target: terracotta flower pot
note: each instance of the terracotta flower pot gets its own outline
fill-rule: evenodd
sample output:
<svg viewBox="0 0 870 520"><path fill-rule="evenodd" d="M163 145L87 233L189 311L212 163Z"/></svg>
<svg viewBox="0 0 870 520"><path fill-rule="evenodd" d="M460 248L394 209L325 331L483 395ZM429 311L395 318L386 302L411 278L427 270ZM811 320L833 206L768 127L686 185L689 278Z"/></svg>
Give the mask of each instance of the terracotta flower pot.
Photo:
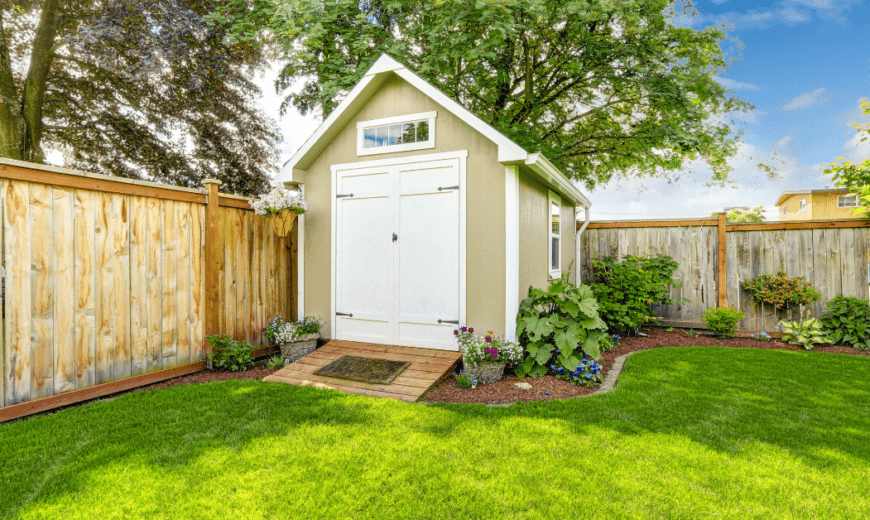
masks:
<svg viewBox="0 0 870 520"><path fill-rule="evenodd" d="M283 238L288 236L292 230L295 221L297 217L297 213L293 211L284 209L279 213L274 213L270 214L270 220L272 221L275 233L280 237Z"/></svg>

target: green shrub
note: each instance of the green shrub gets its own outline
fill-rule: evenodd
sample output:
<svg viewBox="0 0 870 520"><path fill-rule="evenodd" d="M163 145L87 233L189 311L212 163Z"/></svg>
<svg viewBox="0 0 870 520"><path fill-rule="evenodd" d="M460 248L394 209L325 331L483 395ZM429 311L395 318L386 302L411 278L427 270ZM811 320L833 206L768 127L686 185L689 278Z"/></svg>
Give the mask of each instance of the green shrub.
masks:
<svg viewBox="0 0 870 520"><path fill-rule="evenodd" d="M704 322L710 330L714 332L715 336L720 339L733 338L736 334L738 321L745 319L745 314L738 310L728 307L723 308L707 309L703 318Z"/></svg>
<svg viewBox="0 0 870 520"><path fill-rule="evenodd" d="M865 300L839 295L826 304L827 313L820 318L821 322L832 343L849 345L859 350L870 350L870 304Z"/></svg>
<svg viewBox="0 0 870 520"><path fill-rule="evenodd" d="M789 321L783 320L779 322L784 335L782 339L788 343L794 345L799 345L807 350L811 350L817 345L830 344L832 340L825 334L821 322L815 318L809 318L801 320Z"/></svg>
<svg viewBox="0 0 870 520"><path fill-rule="evenodd" d="M279 356L272 356L267 362L267 368L272 369L278 369L283 368L284 364L284 360Z"/></svg>
<svg viewBox="0 0 870 520"><path fill-rule="evenodd" d="M471 389L476 388L478 383L477 376L472 374L466 373L463 369L456 377L457 384L464 389Z"/></svg>
<svg viewBox="0 0 870 520"><path fill-rule="evenodd" d="M564 367L575 367L580 365L584 354L600 360L599 342L606 334L606 326L599 316L597 303L590 288L584 285L575 286L568 281L567 274L560 278L552 280L547 291L530 287L529 296L521 302L517 318L517 336L523 351L523 359L515 369L517 376L522 378L528 375L538 377L547 373L547 368L557 362Z"/></svg>
<svg viewBox="0 0 870 520"><path fill-rule="evenodd" d="M750 280L743 281L741 286L752 298L755 302L768 304L779 310L787 310L802 305L806 305L819 301L820 293L814 289L812 283L803 281L805 277L788 278L785 272L781 271L775 275L761 274Z"/></svg>
<svg viewBox="0 0 870 520"><path fill-rule="evenodd" d="M614 335L606 335L602 337L599 343L599 348L600 352L607 352L619 347L620 343L621 336L618 334Z"/></svg>
<svg viewBox="0 0 870 520"><path fill-rule="evenodd" d="M251 344L234 340L225 335L211 335L206 336L210 343L211 352L209 353L209 357L215 370L224 371L245 371L253 365L253 360L251 356L251 352L254 348Z"/></svg>
<svg viewBox="0 0 870 520"><path fill-rule="evenodd" d="M670 257L663 255L647 258L627 255L621 262L612 257L592 260L594 283L589 284L599 305L601 316L611 333L630 334L638 334L640 326L655 320L651 304L673 305L688 300L678 300L670 297L670 289L681 287L673 281L673 274L680 265Z"/></svg>

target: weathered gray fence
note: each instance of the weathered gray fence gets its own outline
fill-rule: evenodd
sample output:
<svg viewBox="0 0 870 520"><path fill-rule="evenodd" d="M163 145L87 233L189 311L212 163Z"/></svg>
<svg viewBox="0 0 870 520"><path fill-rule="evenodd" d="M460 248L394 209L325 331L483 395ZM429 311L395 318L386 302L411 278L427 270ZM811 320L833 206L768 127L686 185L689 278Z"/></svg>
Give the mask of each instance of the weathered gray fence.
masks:
<svg viewBox="0 0 870 520"><path fill-rule="evenodd" d="M695 220L592 223L582 236L581 269L584 283L590 280L592 258L629 255L646 256L661 254L673 257L681 265L674 278L682 287L674 290L672 297L690 300L684 304L657 307L657 315L667 322L683 323L687 326L699 326L706 309L716 307L720 302L720 236L724 236L724 267L721 271L724 287L721 302L745 312L747 317L739 325L742 330L778 331L778 320L796 318L802 315L820 316L824 311L824 304L839 294L868 300L868 266L870 262L870 221L828 221L726 225L721 233L718 219L699 219ZM804 276L813 283L822 296L819 302L807 308L778 312L770 306L754 303L746 292L740 289L741 282L763 273L775 273L784 270L789 277Z"/></svg>

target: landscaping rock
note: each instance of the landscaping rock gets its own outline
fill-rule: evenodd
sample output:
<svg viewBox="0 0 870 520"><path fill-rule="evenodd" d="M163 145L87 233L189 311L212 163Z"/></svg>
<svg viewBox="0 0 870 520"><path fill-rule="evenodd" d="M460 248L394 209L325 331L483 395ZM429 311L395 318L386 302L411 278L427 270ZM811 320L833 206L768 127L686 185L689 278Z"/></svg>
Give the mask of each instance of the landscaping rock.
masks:
<svg viewBox="0 0 870 520"><path fill-rule="evenodd" d="M530 390L532 389L532 385L528 383L524 382L516 382L518 383L514 383L514 386L523 390Z"/></svg>

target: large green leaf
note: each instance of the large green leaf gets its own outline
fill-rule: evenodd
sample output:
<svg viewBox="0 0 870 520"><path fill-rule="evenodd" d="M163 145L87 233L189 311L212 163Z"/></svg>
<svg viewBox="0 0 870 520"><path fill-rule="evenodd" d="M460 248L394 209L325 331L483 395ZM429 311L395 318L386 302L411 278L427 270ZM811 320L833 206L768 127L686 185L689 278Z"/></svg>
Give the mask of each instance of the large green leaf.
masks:
<svg viewBox="0 0 870 520"><path fill-rule="evenodd" d="M585 354L597 360L601 359L599 344L605 333L600 331L590 331L587 337L583 343L583 349Z"/></svg>

